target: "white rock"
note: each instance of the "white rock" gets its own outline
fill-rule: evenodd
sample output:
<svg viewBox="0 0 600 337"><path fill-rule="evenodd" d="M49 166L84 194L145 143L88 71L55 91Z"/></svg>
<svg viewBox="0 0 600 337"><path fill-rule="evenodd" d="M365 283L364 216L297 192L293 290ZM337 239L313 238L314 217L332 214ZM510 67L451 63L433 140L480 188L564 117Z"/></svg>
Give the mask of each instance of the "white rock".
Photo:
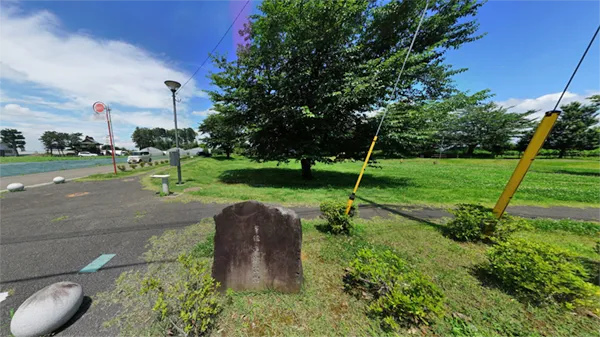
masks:
<svg viewBox="0 0 600 337"><path fill-rule="evenodd" d="M11 192L19 191L23 191L24 189L24 185L21 183L12 183L7 186L7 190Z"/></svg>
<svg viewBox="0 0 600 337"><path fill-rule="evenodd" d="M11 333L16 337L31 337L44 335L50 333L58 328L68 321L78 310L83 300L83 292L82 288L79 284L70 282L60 282L49 285L34 294L22 303L15 313L10 324Z"/></svg>
<svg viewBox="0 0 600 337"><path fill-rule="evenodd" d="M58 176L53 179L53 182L56 184L64 183L65 182L65 178L63 177Z"/></svg>

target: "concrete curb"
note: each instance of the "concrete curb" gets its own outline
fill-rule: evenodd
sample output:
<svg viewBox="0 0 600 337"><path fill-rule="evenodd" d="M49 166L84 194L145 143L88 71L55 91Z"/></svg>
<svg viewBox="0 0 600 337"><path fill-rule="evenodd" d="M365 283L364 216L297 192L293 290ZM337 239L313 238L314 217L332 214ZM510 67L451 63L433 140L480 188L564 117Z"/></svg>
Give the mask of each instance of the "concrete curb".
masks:
<svg viewBox="0 0 600 337"><path fill-rule="evenodd" d="M51 181L51 182L44 183L31 185L26 185L25 187L25 191L29 188L42 187L40 186L54 185L55 183ZM84 178L88 176L84 176L80 177L76 177L67 179L65 179L65 182L83 178ZM8 192L7 188L3 190L0 190L0 193Z"/></svg>

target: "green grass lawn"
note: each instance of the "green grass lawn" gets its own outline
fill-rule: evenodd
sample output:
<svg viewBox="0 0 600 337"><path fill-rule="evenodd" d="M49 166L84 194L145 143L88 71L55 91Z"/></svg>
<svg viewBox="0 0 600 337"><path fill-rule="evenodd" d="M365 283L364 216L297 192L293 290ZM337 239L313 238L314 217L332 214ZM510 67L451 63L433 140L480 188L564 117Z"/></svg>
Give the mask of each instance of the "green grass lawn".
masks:
<svg viewBox="0 0 600 337"><path fill-rule="evenodd" d="M479 266L486 260L485 251L491 247L485 244L458 243L443 236L441 232L442 224L413 221L397 217L388 219L359 220L359 233L352 237L323 234L314 228L321 220L303 221L303 237L302 254L304 282L301 292L297 294L283 294L271 291L234 293L217 319L213 335L234 336L261 336L284 335L329 336L386 335L376 319L366 315L366 302L355 298L344 291L342 277L355 252L366 244L383 245L392 249L417 270L425 275L442 290L444 297L444 315L427 326L402 328L398 335L436 336L596 336L598 331L598 320L581 311L568 311L559 306L551 305L539 306L519 301L504 289L481 278L477 272ZM148 265L148 271L126 272L119 278L114 289L95 298L97 304L117 304L124 308L109 324L120 326L122 335L166 335L165 331L152 330L152 303L138 293L144 275L158 275L165 281L173 281L174 257L183 252L197 252L199 257L212 264L208 243L215 226L211 218L179 231L169 231L150 240L150 250L143 256ZM593 252L596 235L579 235L555 230L533 231L517 233L531 241L557 244L579 256L600 263L600 257Z"/></svg>
<svg viewBox="0 0 600 337"><path fill-rule="evenodd" d="M175 186L176 172L174 168L166 170L171 176L171 189L176 192L184 192L189 196L203 201L218 202L227 202L251 199L266 202L275 202L290 205L316 205L327 199L346 200L354 185L361 166L361 162L347 162L330 165L318 164L313 169L314 179L308 182L300 178L300 164L256 163L240 157L229 160L217 157L195 159L182 167L184 186ZM412 204L425 204L445 206L461 203L480 203L493 206L517 164L517 160L503 159L445 159L439 160L425 159L393 160L379 160L379 168L368 167L357 194L357 203ZM512 201L511 205L574 206L600 206L600 163L596 161L580 160L536 160ZM145 184L158 191L161 182L144 178Z"/></svg>

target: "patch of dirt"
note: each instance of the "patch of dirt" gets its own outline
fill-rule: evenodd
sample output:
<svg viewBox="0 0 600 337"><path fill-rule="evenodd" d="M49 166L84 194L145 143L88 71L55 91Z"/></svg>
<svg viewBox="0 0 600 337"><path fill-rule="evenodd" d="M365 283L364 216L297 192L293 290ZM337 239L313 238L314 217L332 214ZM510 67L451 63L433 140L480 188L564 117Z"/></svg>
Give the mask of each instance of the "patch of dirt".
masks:
<svg viewBox="0 0 600 337"><path fill-rule="evenodd" d="M69 194L66 196L67 198L78 197L90 194L90 192L79 192L75 193Z"/></svg>

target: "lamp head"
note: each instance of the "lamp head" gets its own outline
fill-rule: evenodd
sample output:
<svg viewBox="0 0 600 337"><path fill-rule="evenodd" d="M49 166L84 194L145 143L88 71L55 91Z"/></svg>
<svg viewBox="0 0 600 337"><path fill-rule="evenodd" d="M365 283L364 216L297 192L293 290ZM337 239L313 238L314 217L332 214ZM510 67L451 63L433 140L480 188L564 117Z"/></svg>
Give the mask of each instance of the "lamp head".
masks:
<svg viewBox="0 0 600 337"><path fill-rule="evenodd" d="M165 84L173 93L177 91L181 86L182 85L178 82L170 80L168 80L164 82Z"/></svg>

